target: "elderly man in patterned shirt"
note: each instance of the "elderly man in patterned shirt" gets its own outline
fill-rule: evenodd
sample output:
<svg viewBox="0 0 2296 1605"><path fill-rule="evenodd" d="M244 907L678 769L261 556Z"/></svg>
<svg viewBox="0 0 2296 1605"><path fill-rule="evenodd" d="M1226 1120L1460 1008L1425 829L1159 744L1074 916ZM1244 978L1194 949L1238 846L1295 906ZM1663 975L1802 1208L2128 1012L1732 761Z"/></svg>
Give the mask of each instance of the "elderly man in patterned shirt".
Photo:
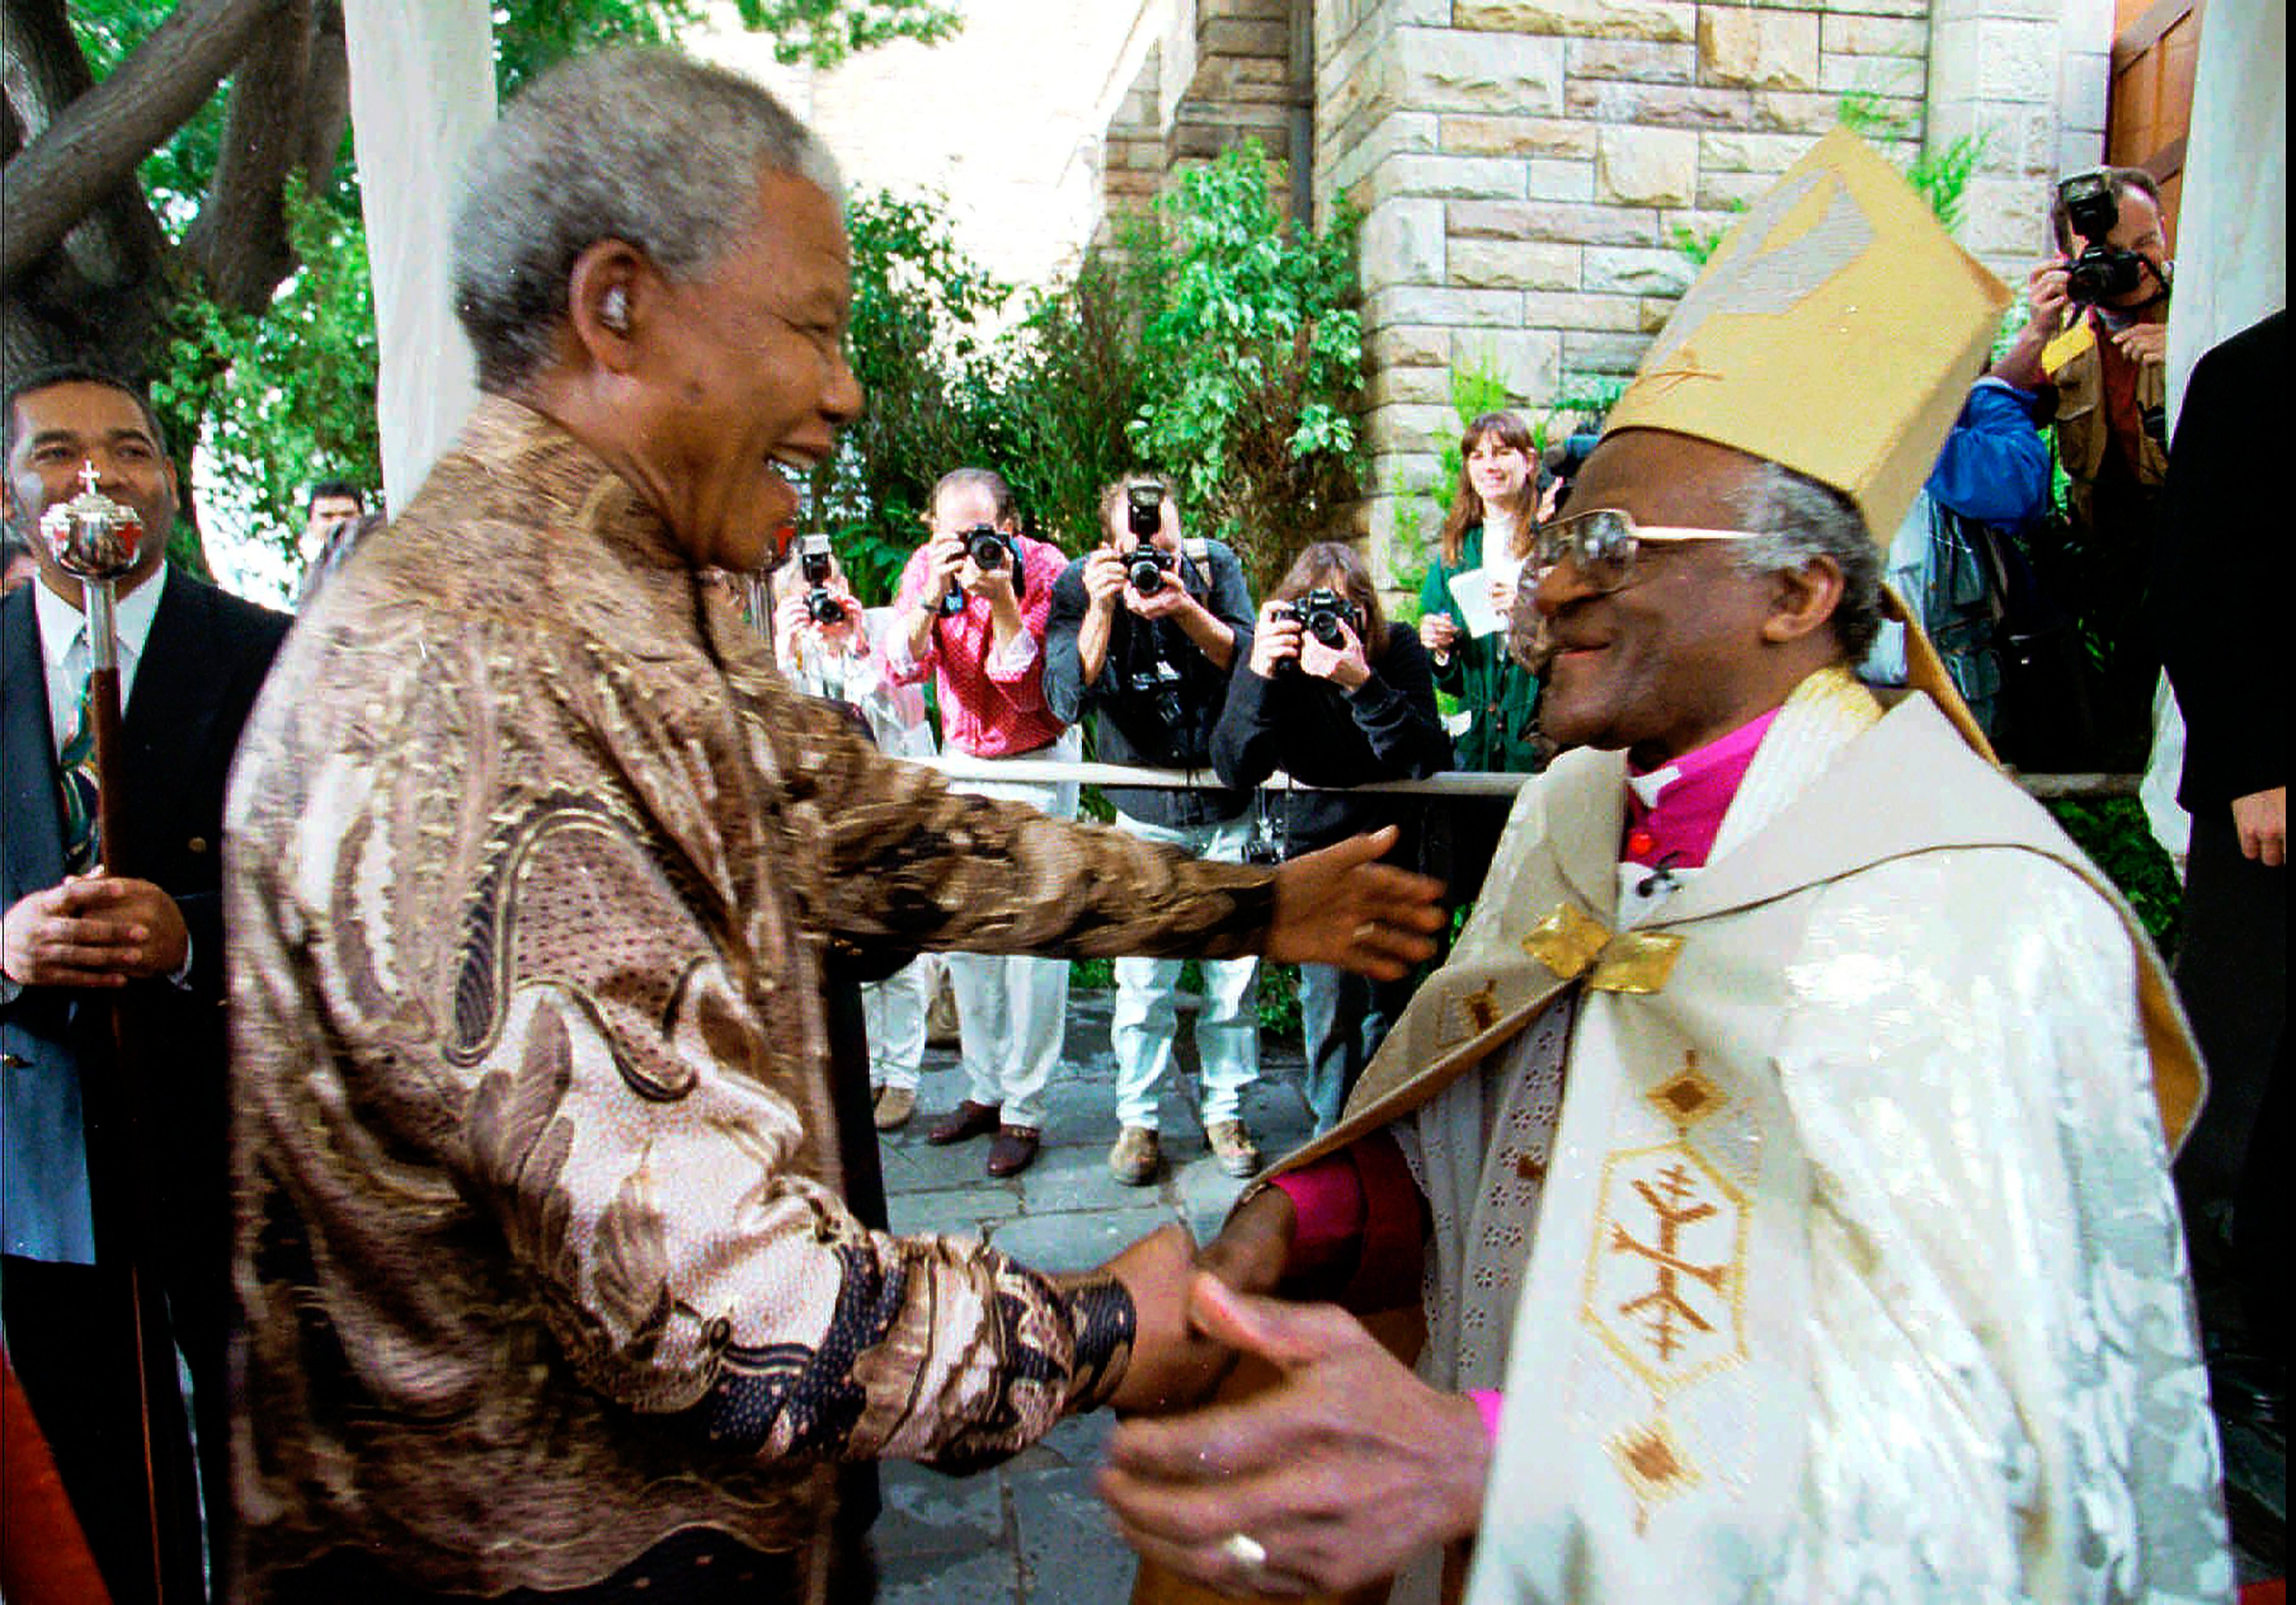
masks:
<svg viewBox="0 0 2296 1605"><path fill-rule="evenodd" d="M254 719L234 783L227 851L235 1042L236 1288L245 1327L234 1460L243 1597L262 1600L856 1599L866 1592L829 1536L838 1463L894 1456L974 1465L1029 1444L1066 1412L1161 1398L1202 1356L1177 1316L1189 1249L1175 1227L1086 1275L1046 1277L971 1239L897 1238L860 1225L843 1200L820 981L824 944L1088 954L1260 952L1394 973L1429 951L1432 885L1375 864L1377 837L1269 872L1200 863L1008 805L951 796L930 773L892 766L789 689L706 571L758 569L796 507L785 474L820 462L862 401L841 347L850 287L833 168L805 129L754 85L667 53L617 51L562 65L513 103L478 154L455 232L457 298L487 398L418 495L306 615Z"/></svg>

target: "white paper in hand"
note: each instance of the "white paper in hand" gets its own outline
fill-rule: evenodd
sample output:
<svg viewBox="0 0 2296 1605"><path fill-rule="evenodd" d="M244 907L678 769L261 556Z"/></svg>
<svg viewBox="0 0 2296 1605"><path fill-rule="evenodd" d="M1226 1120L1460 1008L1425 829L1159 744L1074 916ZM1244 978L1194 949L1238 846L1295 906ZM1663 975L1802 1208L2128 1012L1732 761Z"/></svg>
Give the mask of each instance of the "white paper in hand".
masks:
<svg viewBox="0 0 2296 1605"><path fill-rule="evenodd" d="M1469 635L1478 637L1492 635L1505 627L1505 616L1493 605L1492 594L1495 584L1504 578L1512 589L1514 565L1503 565L1496 570L1488 565L1456 574L1449 580L1449 589Z"/></svg>

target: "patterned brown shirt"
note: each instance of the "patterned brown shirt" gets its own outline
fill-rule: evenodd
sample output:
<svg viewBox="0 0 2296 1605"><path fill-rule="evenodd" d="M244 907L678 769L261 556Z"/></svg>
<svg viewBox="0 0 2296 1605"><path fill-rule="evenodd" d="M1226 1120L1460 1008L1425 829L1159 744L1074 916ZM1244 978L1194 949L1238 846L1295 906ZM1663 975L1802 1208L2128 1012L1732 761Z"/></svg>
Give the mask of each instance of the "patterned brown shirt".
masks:
<svg viewBox="0 0 2296 1605"><path fill-rule="evenodd" d="M233 782L227 866L235 1060L236 1286L247 1328L234 1456L249 1585L341 1544L365 1547L413 1584L474 1593L589 1583L680 1527L709 1524L767 1551L800 1547L820 1528L833 1460L904 1456L959 1466L1010 1453L1111 1391L1128 1355L1132 1307L1113 1282L1042 1276L972 1241L895 1237L861 1228L841 1201L820 982L824 944L1070 954L1236 954L1259 946L1273 908L1266 872L1201 864L1008 805L950 796L930 772L889 763L787 687L716 588L701 584L635 491L565 432L519 405L489 399L401 519L369 542L297 626L250 726Z"/></svg>

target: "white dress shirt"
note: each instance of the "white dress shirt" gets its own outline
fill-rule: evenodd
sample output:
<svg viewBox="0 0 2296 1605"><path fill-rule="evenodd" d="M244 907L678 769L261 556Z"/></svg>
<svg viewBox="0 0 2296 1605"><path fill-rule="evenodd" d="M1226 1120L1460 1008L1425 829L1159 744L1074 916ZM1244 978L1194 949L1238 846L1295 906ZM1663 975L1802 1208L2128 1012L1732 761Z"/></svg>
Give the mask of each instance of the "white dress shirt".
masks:
<svg viewBox="0 0 2296 1605"><path fill-rule="evenodd" d="M45 678L53 744L59 757L77 725L78 704L89 669L90 650L84 615L36 577L32 584ZM123 715L127 704L169 569L164 561L147 581L117 601L114 613Z"/></svg>

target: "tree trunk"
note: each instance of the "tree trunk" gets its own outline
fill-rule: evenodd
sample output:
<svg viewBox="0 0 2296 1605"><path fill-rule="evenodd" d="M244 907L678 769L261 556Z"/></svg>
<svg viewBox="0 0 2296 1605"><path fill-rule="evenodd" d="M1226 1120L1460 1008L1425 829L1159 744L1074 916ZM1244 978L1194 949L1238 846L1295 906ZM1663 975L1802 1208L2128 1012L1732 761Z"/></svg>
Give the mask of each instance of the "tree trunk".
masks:
<svg viewBox="0 0 2296 1605"><path fill-rule="evenodd" d="M217 167L199 215L183 236L182 248L202 270L213 299L237 311L259 313L294 264L286 233L283 194L285 179L304 154L304 119L311 75L312 0L286 0L275 23L252 43L234 76L226 130Z"/></svg>
<svg viewBox="0 0 2296 1605"><path fill-rule="evenodd" d="M105 195L135 182L136 165L193 113L245 53L256 31L286 0L182 0L182 4L105 79L69 100L43 127L19 104L29 142L8 160L4 173L10 225L0 248L0 283L12 288L16 277L60 244ZM12 70L20 27L47 21L62 27L62 7L51 0L6 0ZM62 37L74 58L79 53L67 29Z"/></svg>
<svg viewBox="0 0 2296 1605"><path fill-rule="evenodd" d="M167 249L164 236L132 177L104 191L78 191L79 226L25 271L7 274L0 298L0 361L12 374L53 362L93 359L132 375L140 374L152 321L156 278ZM93 87L90 72L69 26L62 0L4 0L5 37L0 47L6 102L0 117L0 148L8 216L7 245L16 242L22 173L17 157Z"/></svg>

